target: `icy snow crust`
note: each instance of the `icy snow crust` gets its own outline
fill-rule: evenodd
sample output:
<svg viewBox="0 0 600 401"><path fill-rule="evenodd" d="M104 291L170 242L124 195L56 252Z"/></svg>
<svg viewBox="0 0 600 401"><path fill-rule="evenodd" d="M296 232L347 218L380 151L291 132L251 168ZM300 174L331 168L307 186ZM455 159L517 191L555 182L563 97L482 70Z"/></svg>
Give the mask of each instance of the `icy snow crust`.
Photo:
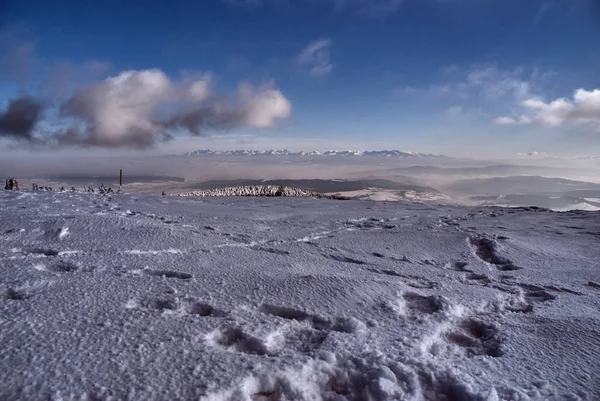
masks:
<svg viewBox="0 0 600 401"><path fill-rule="evenodd" d="M477 209L363 201L336 201L306 198L199 198L4 191L0 193L0 400L367 400L600 400L600 213L582 211L557 213L536 209Z"/></svg>

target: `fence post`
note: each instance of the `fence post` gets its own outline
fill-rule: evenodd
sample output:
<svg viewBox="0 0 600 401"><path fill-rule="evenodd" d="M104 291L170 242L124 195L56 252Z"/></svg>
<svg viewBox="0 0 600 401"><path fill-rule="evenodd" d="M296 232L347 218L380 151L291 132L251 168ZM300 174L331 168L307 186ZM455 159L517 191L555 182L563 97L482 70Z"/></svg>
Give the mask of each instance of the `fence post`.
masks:
<svg viewBox="0 0 600 401"><path fill-rule="evenodd" d="M119 191L122 191L123 179L123 171L124 170L120 169L120 186Z"/></svg>

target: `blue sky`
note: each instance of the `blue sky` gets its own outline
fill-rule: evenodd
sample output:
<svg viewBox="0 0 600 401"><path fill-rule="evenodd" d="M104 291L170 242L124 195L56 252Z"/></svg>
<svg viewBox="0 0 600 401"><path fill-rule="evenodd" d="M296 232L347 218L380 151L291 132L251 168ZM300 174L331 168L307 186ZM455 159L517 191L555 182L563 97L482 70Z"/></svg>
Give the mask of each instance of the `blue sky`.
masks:
<svg viewBox="0 0 600 401"><path fill-rule="evenodd" d="M48 106L34 129L36 138L58 129L64 133L74 123L79 131L75 139L58 141L69 146L108 149L138 147L141 127L152 136L141 147L152 152L177 152L191 147L234 148L238 147L306 149L349 148L371 149L394 148L462 156L507 156L535 151L556 155L600 155L600 2L585 0L292 0L55 1L10 0L0 3L0 101L6 109L10 100L27 93L43 99ZM128 117L129 105L91 110L100 100L114 103L114 98L101 95L105 79L129 72L131 81L143 71L160 71L137 84L165 85L180 94L176 102L160 100ZM188 109L203 103L218 110L228 106L228 121L217 129L202 128L201 136L185 134L189 114L166 117L157 124L154 113L165 115L183 102ZM22 137L7 135L1 146L24 145ZM206 92L190 101L189 87L207 85ZM154 130L174 125L169 142ZM155 96L137 85L132 98ZM122 124L107 124L98 120L117 114Z"/></svg>

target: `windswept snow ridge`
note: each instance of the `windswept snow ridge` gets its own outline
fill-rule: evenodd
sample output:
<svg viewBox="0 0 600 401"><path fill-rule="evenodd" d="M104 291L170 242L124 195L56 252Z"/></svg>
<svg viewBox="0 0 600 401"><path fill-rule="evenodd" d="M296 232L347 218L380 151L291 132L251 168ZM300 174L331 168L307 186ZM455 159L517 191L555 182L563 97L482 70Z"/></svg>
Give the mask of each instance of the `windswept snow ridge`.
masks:
<svg viewBox="0 0 600 401"><path fill-rule="evenodd" d="M414 401L599 400L600 320L599 248L600 213L576 211L560 213L539 209L479 209L416 204L298 198L235 198L161 197L65 192L1 192L0 197L0 400L52 400L351 401L410 400Z"/></svg>

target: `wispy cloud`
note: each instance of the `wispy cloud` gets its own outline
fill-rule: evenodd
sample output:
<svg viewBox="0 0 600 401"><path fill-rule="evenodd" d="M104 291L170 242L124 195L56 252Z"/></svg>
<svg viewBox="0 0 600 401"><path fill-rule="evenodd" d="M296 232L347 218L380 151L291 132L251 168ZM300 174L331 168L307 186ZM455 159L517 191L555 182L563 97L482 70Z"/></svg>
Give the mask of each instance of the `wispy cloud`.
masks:
<svg viewBox="0 0 600 401"><path fill-rule="evenodd" d="M407 86L394 89L393 92L395 95L403 97L406 96L410 97L421 96L431 99L453 98L465 100L470 97L470 91L467 84L463 82L451 82L453 83L439 84L432 84L422 87Z"/></svg>
<svg viewBox="0 0 600 401"><path fill-rule="evenodd" d="M534 24L535 24L539 23L550 10L556 5L555 1L552 0L547 2L540 7L536 13L534 17Z"/></svg>
<svg viewBox="0 0 600 401"><path fill-rule="evenodd" d="M312 76L322 76L332 72L333 66L330 60L330 50L333 44L332 40L328 38L321 38L309 43L300 53L298 57L298 62L302 65L308 67L309 71Z"/></svg>
<svg viewBox="0 0 600 401"><path fill-rule="evenodd" d="M404 0L298 0L294 1L288 0L221 0L226 4L234 6L240 6L254 8L265 5L284 6L299 8L313 7L327 7L336 13L348 12L369 17L380 18L384 18L398 11Z"/></svg>
<svg viewBox="0 0 600 401"><path fill-rule="evenodd" d="M490 65L482 68L474 68L469 71L466 76L466 82L470 88L481 91L486 98L494 100L507 96L518 98L524 98L529 94L531 87L531 83L523 77L524 73L524 68L518 68L511 70L501 70L494 65Z"/></svg>
<svg viewBox="0 0 600 401"><path fill-rule="evenodd" d="M30 77L31 71L38 60L35 55L36 41L31 35L28 27L20 25L18 26L11 26L0 29L0 79L7 79L16 81L22 90L26 87Z"/></svg>
<svg viewBox="0 0 600 401"><path fill-rule="evenodd" d="M521 66L510 69L501 69L494 63L487 63L464 68L453 66L441 69L438 76L442 82L421 87L407 86L395 89L393 94L410 102L417 101L430 103L433 109L437 109L448 122L454 123L477 122L490 122L502 126L515 126L538 125L555 127L570 123L579 124L584 130L589 127L600 132L600 89L590 90L580 89L575 91L571 99L560 98L552 101L544 101L541 95L556 79L556 72Z"/></svg>
<svg viewBox="0 0 600 401"><path fill-rule="evenodd" d="M461 69L455 65L441 70L442 75L457 75L460 79L440 84L431 84L424 87L418 87L408 86L395 89L394 93L398 95L423 95L434 98L441 98L445 97L464 100L482 98L489 101L495 101L505 98L523 99L528 96L535 79L536 70L527 76L524 68L518 68L511 70L501 70L494 64L485 64L470 67L466 69Z"/></svg>
<svg viewBox="0 0 600 401"><path fill-rule="evenodd" d="M396 12L397 12L404 0L328 0L333 2L337 11L344 11L349 10L366 16L380 18L385 17Z"/></svg>
<svg viewBox="0 0 600 401"><path fill-rule="evenodd" d="M113 68L112 63L101 60L89 60L81 62L73 62L69 60L50 60L39 56L36 51L38 41L33 35L27 25L16 25L0 29L0 80L13 81L18 84L18 88L21 93L26 93L31 91L42 92L46 98L55 97L72 92L76 86L95 81L108 75Z"/></svg>
<svg viewBox="0 0 600 401"><path fill-rule="evenodd" d="M459 118L463 115L465 110L463 106L451 106L445 110L444 115L449 119L455 119Z"/></svg>

